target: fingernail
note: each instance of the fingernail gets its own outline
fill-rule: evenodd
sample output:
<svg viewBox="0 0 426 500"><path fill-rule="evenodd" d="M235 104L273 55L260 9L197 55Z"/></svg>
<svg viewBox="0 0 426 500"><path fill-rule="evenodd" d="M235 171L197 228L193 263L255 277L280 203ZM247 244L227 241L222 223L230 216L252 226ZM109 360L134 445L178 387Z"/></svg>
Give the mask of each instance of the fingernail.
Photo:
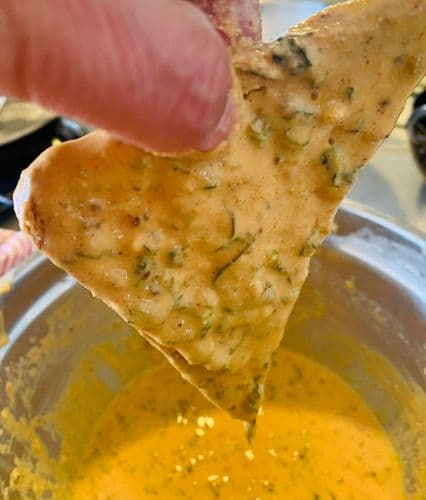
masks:
<svg viewBox="0 0 426 500"><path fill-rule="evenodd" d="M213 132L208 135L198 146L201 151L205 151L213 149L217 146L222 142L227 139L229 135L235 119L235 105L231 90L228 95L223 114L219 120L217 125Z"/></svg>

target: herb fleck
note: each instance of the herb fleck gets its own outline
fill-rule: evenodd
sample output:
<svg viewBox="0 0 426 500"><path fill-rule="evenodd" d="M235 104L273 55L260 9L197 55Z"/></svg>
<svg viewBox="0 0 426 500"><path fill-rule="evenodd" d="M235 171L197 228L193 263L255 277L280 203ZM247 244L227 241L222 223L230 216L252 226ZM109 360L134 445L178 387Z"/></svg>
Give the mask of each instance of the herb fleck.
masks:
<svg viewBox="0 0 426 500"><path fill-rule="evenodd" d="M390 100L386 98L382 99L379 103L379 107L383 109L387 107L390 103Z"/></svg>
<svg viewBox="0 0 426 500"><path fill-rule="evenodd" d="M235 235L235 230L236 226L235 221L235 216L233 211L229 209L227 209L230 219L230 236L232 239Z"/></svg>
<svg viewBox="0 0 426 500"><path fill-rule="evenodd" d="M139 226L141 220L139 216L135 216L129 215L129 218L131 225L135 226Z"/></svg>
<svg viewBox="0 0 426 500"><path fill-rule="evenodd" d="M277 41L272 48L272 61L277 64L288 70L291 75L298 75L302 73L312 66L305 49L298 44L295 37L285 37L277 40Z"/></svg>
<svg viewBox="0 0 426 500"><path fill-rule="evenodd" d="M144 255L145 256L141 256L137 257L135 266L134 271L136 275L142 279L147 279L150 275L154 265L153 259L148 256Z"/></svg>
<svg viewBox="0 0 426 500"><path fill-rule="evenodd" d="M319 247L321 243L321 234L317 228L314 228L307 239L301 251L300 252L300 256L309 257L313 255L317 250Z"/></svg>
<svg viewBox="0 0 426 500"><path fill-rule="evenodd" d="M275 489L274 484L269 481L265 480L264 482L263 480L263 485L266 491L271 492L271 493L275 491Z"/></svg>
<svg viewBox="0 0 426 500"><path fill-rule="evenodd" d="M177 162L177 161L172 163L171 168L176 172L182 173L185 174L189 174L189 171L185 168L181 162Z"/></svg>
<svg viewBox="0 0 426 500"><path fill-rule="evenodd" d="M354 87L350 86L346 88L345 93L345 97L347 101L352 102L352 101L354 97L355 91Z"/></svg>
<svg viewBox="0 0 426 500"><path fill-rule="evenodd" d="M351 171L343 173L343 179L347 184L351 184L354 183L357 178L359 173L359 169L357 168L356 168Z"/></svg>
<svg viewBox="0 0 426 500"><path fill-rule="evenodd" d="M144 245L144 253L138 256L135 263L134 270L135 275L139 278L145 280L150 276L155 266L155 262L153 257L156 255L156 251L150 248L146 245Z"/></svg>
<svg viewBox="0 0 426 500"><path fill-rule="evenodd" d="M279 254L277 250L276 249L272 249L270 254L269 254L265 260L265 264L269 267L283 273L288 273L288 269L287 268L282 262L279 258Z"/></svg>
<svg viewBox="0 0 426 500"><path fill-rule="evenodd" d="M356 178L358 170L357 168L354 169L348 166L346 159L342 151L336 146L334 146L323 153L320 159L321 163L331 174L333 186L337 188L341 186L344 183L351 184Z"/></svg>
<svg viewBox="0 0 426 500"><path fill-rule="evenodd" d="M281 155L276 155L274 158L274 164L278 166L283 164L284 162L284 157Z"/></svg>
<svg viewBox="0 0 426 500"><path fill-rule="evenodd" d="M213 280L213 284L217 283L216 282L229 267L230 267L248 250L255 240L254 236L249 234L246 238L242 239L243 238L238 238L234 239L231 243L232 246L236 246L238 251L233 257L216 271Z"/></svg>
<svg viewBox="0 0 426 500"><path fill-rule="evenodd" d="M81 258L84 258L94 260L98 260L105 255L107 255L107 252L96 254L92 254L82 251L77 251L76 255Z"/></svg>
<svg viewBox="0 0 426 500"><path fill-rule="evenodd" d="M184 263L185 263L186 255L184 249L180 246L175 246L168 254L168 259L171 264L178 267L183 267Z"/></svg>
<svg viewBox="0 0 426 500"><path fill-rule="evenodd" d="M203 338L208 332L211 329L213 320L213 312L212 308L208 307L205 307L202 312L201 318L202 320L202 325L200 333L200 337Z"/></svg>
<svg viewBox="0 0 426 500"><path fill-rule="evenodd" d="M269 281L266 281L263 288L263 294L265 298L268 302L275 302L276 300L275 290L274 289Z"/></svg>
<svg viewBox="0 0 426 500"><path fill-rule="evenodd" d="M252 410L257 410L261 401L263 397L264 391L264 385L261 383L256 382L253 387L248 396L247 395L246 403L249 409Z"/></svg>

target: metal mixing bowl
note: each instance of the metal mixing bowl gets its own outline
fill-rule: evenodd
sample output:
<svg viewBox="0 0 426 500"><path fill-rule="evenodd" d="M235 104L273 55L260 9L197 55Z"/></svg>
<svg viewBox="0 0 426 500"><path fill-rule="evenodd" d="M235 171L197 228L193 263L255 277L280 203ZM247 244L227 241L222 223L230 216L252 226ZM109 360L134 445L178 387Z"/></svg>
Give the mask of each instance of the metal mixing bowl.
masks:
<svg viewBox="0 0 426 500"><path fill-rule="evenodd" d="M337 229L312 262L310 275L291 318L283 344L289 349L297 350L331 368L360 392L388 432L403 460L406 491L423 499L426 491L422 466L426 463L426 293L426 241L422 236L401 228L352 204L346 203L336 217ZM102 403L85 399L84 409L77 397L71 403L74 420L84 422L79 432L82 443L86 440L91 426L108 402L126 382L146 365L145 356L156 360L140 340L131 367L120 367L120 354L129 339L137 336L106 307L43 257L37 256L20 269L9 293L3 297L3 308L9 342L0 349L0 408L9 407L14 418L32 420L60 408L70 379L77 373L84 360L93 366L93 374L83 382L82 391L94 391L94 377L108 389ZM25 457L34 464L43 459L37 457L29 439L14 433L14 428L4 424L5 430L0 436L5 451L0 458L0 490L7 488L15 457ZM63 440L68 438L66 429L47 429L38 424L37 433L54 460L59 456ZM100 344L109 346L117 355L114 366L97 356ZM29 353L43 344L44 353L26 369ZM48 331L62 341L55 343L45 341ZM51 323L55 316L54 330ZM76 455L82 451L76 448Z"/></svg>

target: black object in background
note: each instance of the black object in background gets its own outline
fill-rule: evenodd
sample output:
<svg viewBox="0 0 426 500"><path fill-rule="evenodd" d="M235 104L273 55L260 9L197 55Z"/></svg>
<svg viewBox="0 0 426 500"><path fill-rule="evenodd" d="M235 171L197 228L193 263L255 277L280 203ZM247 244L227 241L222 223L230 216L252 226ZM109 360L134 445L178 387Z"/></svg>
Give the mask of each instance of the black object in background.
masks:
<svg viewBox="0 0 426 500"><path fill-rule="evenodd" d="M0 146L0 216L8 213L13 208L12 195L14 189L20 176L20 172L28 166L46 149L51 146L54 139L58 139L64 141L75 139L89 132L89 129L72 120L65 118L55 118L32 133L11 142Z"/></svg>
<svg viewBox="0 0 426 500"><path fill-rule="evenodd" d="M420 169L426 178L426 90L425 90L416 96L413 104L413 108L411 116L407 124L407 129L409 134L410 142L413 154Z"/></svg>

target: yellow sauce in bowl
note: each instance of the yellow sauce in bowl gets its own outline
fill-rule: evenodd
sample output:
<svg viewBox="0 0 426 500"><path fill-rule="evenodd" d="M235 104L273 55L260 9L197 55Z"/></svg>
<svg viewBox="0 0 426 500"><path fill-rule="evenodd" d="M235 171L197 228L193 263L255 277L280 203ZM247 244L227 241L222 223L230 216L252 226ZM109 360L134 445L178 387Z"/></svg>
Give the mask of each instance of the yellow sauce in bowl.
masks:
<svg viewBox="0 0 426 500"><path fill-rule="evenodd" d="M240 423L212 406L190 385L184 382L172 368L164 364L143 374L118 394L95 427L71 495L74 500L91 499L129 500L143 498L182 499L288 499L313 500L354 499L395 500L405 498L400 461L388 437L370 410L357 393L331 371L301 355L279 349L268 380L262 414L259 418L256 438L249 446Z"/></svg>

